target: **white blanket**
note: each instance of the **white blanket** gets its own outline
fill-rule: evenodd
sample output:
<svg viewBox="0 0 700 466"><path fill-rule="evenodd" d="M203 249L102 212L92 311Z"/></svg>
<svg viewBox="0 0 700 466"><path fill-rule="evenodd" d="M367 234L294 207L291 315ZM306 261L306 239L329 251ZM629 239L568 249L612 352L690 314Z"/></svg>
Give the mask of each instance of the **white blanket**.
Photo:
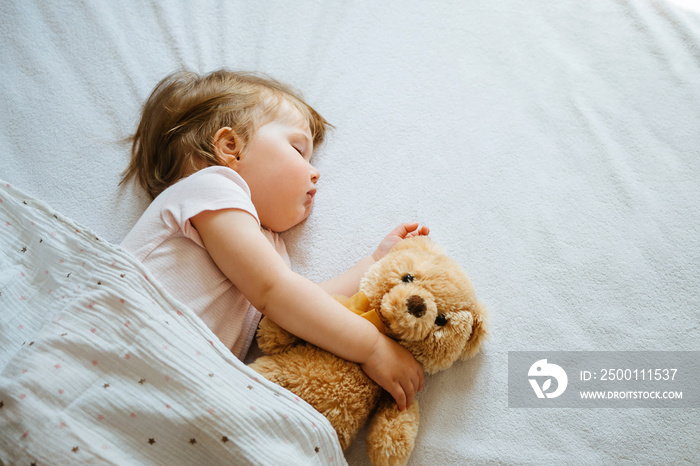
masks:
<svg viewBox="0 0 700 466"><path fill-rule="evenodd" d="M249 464L345 464L335 433L326 419L304 402L249 370L220 342L192 311L175 301L150 278L147 271L131 255L96 237L91 231L60 216L44 204L15 191L3 182L0 190L0 396L0 463L5 464Z"/></svg>
<svg viewBox="0 0 700 466"><path fill-rule="evenodd" d="M336 128L313 161L322 173L315 209L308 221L285 235L294 269L314 280L328 279L373 250L382 237L400 221L417 220L430 225L433 237L470 272L478 295L491 309L492 336L478 357L427 379L421 401L421 427L411 464L700 463L697 409L514 409L507 406L508 350L700 350L700 7L691 0L611 0L536 2L525 0L362 2L220 2L64 1L13 0L0 3L0 176L110 241L118 244L148 203L144 195L132 185L120 190L117 185L128 158L128 146L118 142L134 130L140 106L161 77L183 66L203 73L220 67L259 70L296 86ZM361 440L345 455L351 464L367 463Z"/></svg>

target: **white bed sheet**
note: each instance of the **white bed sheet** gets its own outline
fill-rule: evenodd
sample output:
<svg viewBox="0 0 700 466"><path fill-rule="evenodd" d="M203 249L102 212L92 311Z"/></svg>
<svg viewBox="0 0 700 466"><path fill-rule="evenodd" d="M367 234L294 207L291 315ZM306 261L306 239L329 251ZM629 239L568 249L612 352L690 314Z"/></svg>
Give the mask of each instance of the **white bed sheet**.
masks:
<svg viewBox="0 0 700 466"><path fill-rule="evenodd" d="M118 189L119 175L127 163L128 146L116 143L134 130L140 105L161 76L183 67L205 72L221 67L264 71L301 89L309 102L337 127L314 161L322 173L315 211L306 223L285 234L294 269L319 281L338 273L371 250L399 221L416 220L430 225L433 236L469 271L479 296L491 309L492 336L479 357L429 378L421 395L421 429L411 464L699 463L698 411L684 409L526 410L507 407L507 354L516 350L700 350L700 10L694 2L647 0L532 2L517 0L426 3L231 2L211 1L189 2L66 2L10 1L0 4L0 110L0 176L113 242L120 241L148 203L134 186ZM366 463L361 440L346 453L350 464Z"/></svg>

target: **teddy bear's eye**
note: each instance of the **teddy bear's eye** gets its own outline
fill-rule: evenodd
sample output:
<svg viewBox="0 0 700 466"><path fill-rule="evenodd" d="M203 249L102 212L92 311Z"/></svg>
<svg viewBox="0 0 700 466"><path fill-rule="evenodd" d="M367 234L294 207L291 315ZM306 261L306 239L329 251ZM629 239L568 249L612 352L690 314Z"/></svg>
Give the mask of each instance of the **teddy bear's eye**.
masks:
<svg viewBox="0 0 700 466"><path fill-rule="evenodd" d="M414 281L414 277L410 274L407 274L402 277L402 281L405 283L413 282Z"/></svg>
<svg viewBox="0 0 700 466"><path fill-rule="evenodd" d="M435 324L441 327L447 324L447 319L445 315L443 314L438 314L437 318L436 316Z"/></svg>

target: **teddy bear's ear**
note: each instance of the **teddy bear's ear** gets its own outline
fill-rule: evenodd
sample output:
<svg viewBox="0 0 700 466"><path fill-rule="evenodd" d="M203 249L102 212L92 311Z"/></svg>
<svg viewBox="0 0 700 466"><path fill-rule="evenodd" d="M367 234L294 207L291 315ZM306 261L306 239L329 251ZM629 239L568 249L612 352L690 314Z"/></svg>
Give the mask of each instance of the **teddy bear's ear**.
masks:
<svg viewBox="0 0 700 466"><path fill-rule="evenodd" d="M464 348L460 358L464 360L475 355L479 352L481 345L488 335L487 322L488 313L486 309L482 304L477 302L472 312L473 318L472 331L471 335Z"/></svg>

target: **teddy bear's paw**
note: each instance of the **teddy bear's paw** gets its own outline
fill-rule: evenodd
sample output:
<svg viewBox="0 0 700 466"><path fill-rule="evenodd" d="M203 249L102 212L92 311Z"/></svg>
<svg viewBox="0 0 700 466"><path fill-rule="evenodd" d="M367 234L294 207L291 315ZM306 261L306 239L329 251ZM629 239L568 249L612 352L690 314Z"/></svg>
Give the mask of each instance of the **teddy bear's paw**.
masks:
<svg viewBox="0 0 700 466"><path fill-rule="evenodd" d="M410 454L410 453L400 456L393 456L389 454L385 453L378 454L374 455L370 454L370 461L373 466L403 466L407 464Z"/></svg>
<svg viewBox="0 0 700 466"><path fill-rule="evenodd" d="M279 353L285 351L291 346L300 341L299 338L288 332L282 328L277 324L267 317L263 317L260 322L257 334L257 340L259 348L266 354L270 355Z"/></svg>
<svg viewBox="0 0 700 466"><path fill-rule="evenodd" d="M418 411L418 405L415 401L410 407L403 411L399 411L394 401L384 399L379 407L369 427L366 444L369 458L374 466L385 466L405 465L408 461L414 446L417 433L419 416Z"/></svg>

